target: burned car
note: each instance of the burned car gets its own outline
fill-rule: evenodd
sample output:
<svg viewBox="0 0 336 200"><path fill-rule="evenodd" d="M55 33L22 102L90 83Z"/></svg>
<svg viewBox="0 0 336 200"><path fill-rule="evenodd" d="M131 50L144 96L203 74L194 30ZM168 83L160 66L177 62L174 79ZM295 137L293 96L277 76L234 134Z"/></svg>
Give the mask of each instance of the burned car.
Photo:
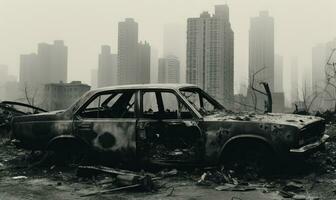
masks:
<svg viewBox="0 0 336 200"><path fill-rule="evenodd" d="M143 85L125 85L92 90L83 95L77 102L65 110L15 117L12 121L12 137L20 147L33 150L51 150L70 153L85 153L93 155L94 159L102 160L112 163L133 163L140 164L145 163L165 165L180 164L207 165L213 165L223 162L255 160L264 161L266 157L281 160L295 154L300 155L309 154L320 149L324 144L328 136L324 134L325 125L323 119L317 117L270 113L265 114L243 113L235 113L226 109L219 103L202 90L196 86L187 84L145 84Z"/></svg>
<svg viewBox="0 0 336 200"><path fill-rule="evenodd" d="M3 136L7 136L10 131L10 123L13 117L18 116L41 113L43 112L47 112L46 110L27 104L21 102L7 101L1 101L0 104L0 135Z"/></svg>

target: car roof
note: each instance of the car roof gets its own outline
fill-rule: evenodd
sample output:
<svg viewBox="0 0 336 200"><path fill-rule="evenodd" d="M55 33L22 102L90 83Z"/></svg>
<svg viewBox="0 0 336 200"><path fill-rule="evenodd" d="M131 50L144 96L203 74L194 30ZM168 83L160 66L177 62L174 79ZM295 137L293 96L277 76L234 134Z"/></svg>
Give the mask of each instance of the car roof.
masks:
<svg viewBox="0 0 336 200"><path fill-rule="evenodd" d="M178 89L188 87L197 87L196 85L183 83L184 84L137 84L123 85L111 86L94 89L93 91L97 92L113 90L132 89Z"/></svg>

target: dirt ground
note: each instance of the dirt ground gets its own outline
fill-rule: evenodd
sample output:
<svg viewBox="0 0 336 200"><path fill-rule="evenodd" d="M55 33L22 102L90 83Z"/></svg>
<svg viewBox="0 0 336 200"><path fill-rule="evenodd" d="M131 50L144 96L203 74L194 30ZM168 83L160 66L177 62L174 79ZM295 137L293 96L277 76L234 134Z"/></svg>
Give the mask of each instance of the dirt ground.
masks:
<svg viewBox="0 0 336 200"><path fill-rule="evenodd" d="M115 186L108 184L104 184L111 180L110 175L100 175L93 179L85 179L76 175L76 166L61 169L54 166L42 167L35 167L31 165L30 157L30 152L17 149L4 139L0 145L0 200L4 200L11 199L15 200L26 199L36 200L43 199L70 199L75 200L79 199L83 200L90 199L100 200L107 199L151 199L155 200L162 199L204 199L208 200L215 199L231 200L274 199L336 199L336 126L332 125L327 125L327 132L331 137L326 146L326 152L318 153L304 161L298 161L291 163L282 173L266 178L251 177L250 174L243 175L244 178L237 178L238 182L248 186L249 190L243 191L219 191L214 188L220 185L215 183L201 184L196 184L203 173L207 171L206 169L197 169L186 171L179 170L176 175L156 181L157 190L150 192L144 192L138 189L127 190L105 194L100 194L84 197L83 195L108 189ZM293 197L288 198L280 191L289 191L284 189L292 183L298 187L296 191L292 191Z"/></svg>

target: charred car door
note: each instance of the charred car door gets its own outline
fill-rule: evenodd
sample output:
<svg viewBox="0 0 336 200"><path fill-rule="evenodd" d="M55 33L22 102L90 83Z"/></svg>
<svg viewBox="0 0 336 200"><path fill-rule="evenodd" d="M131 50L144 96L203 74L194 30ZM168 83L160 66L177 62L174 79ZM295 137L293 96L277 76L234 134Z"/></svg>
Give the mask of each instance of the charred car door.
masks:
<svg viewBox="0 0 336 200"><path fill-rule="evenodd" d="M117 91L111 91L99 93L94 96L79 109L74 119L74 126L76 135L86 142L97 154L99 160L106 162L114 162L118 161L123 162L127 162L134 159L136 151L136 140L135 142L136 123L136 90L119 90Z"/></svg>
<svg viewBox="0 0 336 200"><path fill-rule="evenodd" d="M174 90L144 90L140 92L140 117L137 126L137 153L151 163L162 164L177 163L193 163L202 159L204 152L204 139L197 120L179 96L175 92Z"/></svg>

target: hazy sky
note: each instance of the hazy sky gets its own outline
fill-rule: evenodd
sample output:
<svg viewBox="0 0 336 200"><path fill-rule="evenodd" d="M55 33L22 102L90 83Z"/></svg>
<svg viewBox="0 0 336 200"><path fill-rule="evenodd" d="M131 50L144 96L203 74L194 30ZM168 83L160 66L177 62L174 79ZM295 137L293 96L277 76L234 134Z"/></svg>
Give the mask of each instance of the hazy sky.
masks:
<svg viewBox="0 0 336 200"><path fill-rule="evenodd" d="M230 8L230 16L231 24L235 34L235 84L236 88L242 80L246 79L248 60L248 33L250 17L257 16L260 10L268 10L275 20L275 52L284 56L286 68L291 56L298 56L300 67L311 68L311 49L313 45L331 40L336 37L336 0L220 0L0 0L0 64L8 64L11 74L18 75L19 63L19 55L37 51L37 43L44 42L52 43L56 39L64 40L69 49L69 60L68 64L69 70L69 80L81 80L90 84L90 69L97 68L99 50L102 44L111 45L113 52L117 53L117 23L127 17L133 17L139 24L139 39L147 41L162 53L162 41L164 24L169 23L185 24L188 17L197 17L203 11L213 12L214 5L227 3Z"/></svg>

